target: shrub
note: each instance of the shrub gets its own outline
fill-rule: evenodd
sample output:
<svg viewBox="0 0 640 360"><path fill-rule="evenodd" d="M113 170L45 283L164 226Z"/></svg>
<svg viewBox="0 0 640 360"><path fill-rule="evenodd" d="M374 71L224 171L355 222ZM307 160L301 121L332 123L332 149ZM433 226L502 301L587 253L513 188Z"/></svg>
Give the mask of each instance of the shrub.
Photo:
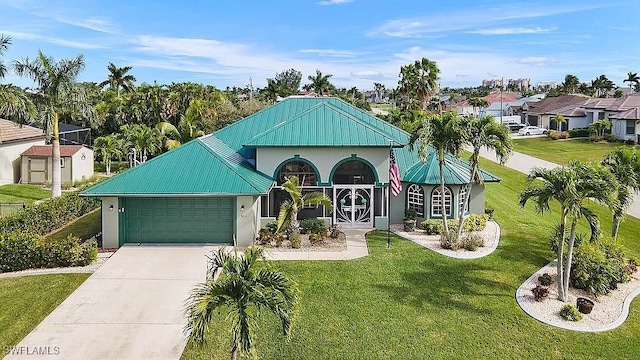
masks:
<svg viewBox="0 0 640 360"><path fill-rule="evenodd" d="M559 137L560 132L559 132L555 130L550 130L547 135L547 137L552 139L553 140L557 140Z"/></svg>
<svg viewBox="0 0 640 360"><path fill-rule="evenodd" d="M567 139L569 137L569 133L567 131L563 131L561 132L560 132L558 136L559 136L559 139Z"/></svg>
<svg viewBox="0 0 640 360"><path fill-rule="evenodd" d="M97 245L95 241L90 241L80 245L80 239L71 235L62 240L50 242L45 240L43 237L36 234L24 232L12 232L0 234L0 272L17 271L31 268L52 267L84 266L89 264L97 258Z"/></svg>
<svg viewBox="0 0 640 360"><path fill-rule="evenodd" d="M604 134L603 138L608 142L617 142L618 140L618 138L613 134L606 133L608 134Z"/></svg>
<svg viewBox="0 0 640 360"><path fill-rule="evenodd" d="M489 215L485 214L472 214L464 220L463 225L463 232L467 232L482 231L486 226L487 222L489 219ZM457 221L456 226L457 228Z"/></svg>
<svg viewBox="0 0 640 360"><path fill-rule="evenodd" d="M277 229L277 222L275 221L269 221L265 226L265 228L269 230L273 233L276 233Z"/></svg>
<svg viewBox="0 0 640 360"><path fill-rule="evenodd" d="M443 220L430 219L424 220L421 224L422 228L423 228L427 235L434 235L441 234L444 229L442 221ZM458 220L448 220L447 222L450 231L457 231L458 224Z"/></svg>
<svg viewBox="0 0 640 360"><path fill-rule="evenodd" d="M636 142L632 139L628 139L624 140L624 143L627 145L634 145L635 143Z"/></svg>
<svg viewBox="0 0 640 360"><path fill-rule="evenodd" d="M451 231L447 234L441 233L440 236L440 243L443 249L457 250L459 249L459 245L457 237L457 233L455 231Z"/></svg>
<svg viewBox="0 0 640 360"><path fill-rule="evenodd" d="M310 243L313 245L318 245L322 243L324 239L323 235L312 233L308 235L310 236L309 237Z"/></svg>
<svg viewBox="0 0 640 360"><path fill-rule="evenodd" d="M541 301L548 297L549 293L549 292L548 288L540 285L536 285L536 287L532 289L533 294L536 301Z"/></svg>
<svg viewBox="0 0 640 360"><path fill-rule="evenodd" d="M582 315L578 310L573 304L566 304L561 308L560 312L560 316L564 319L570 321L579 321L582 319Z"/></svg>
<svg viewBox="0 0 640 360"><path fill-rule="evenodd" d="M405 219L412 220L416 219L417 215L417 211L415 209L411 208L406 208L405 211Z"/></svg>
<svg viewBox="0 0 640 360"><path fill-rule="evenodd" d="M297 232L293 232L289 234L289 239L292 248L300 248L302 243L302 238L300 233Z"/></svg>
<svg viewBox="0 0 640 360"><path fill-rule="evenodd" d="M65 225L71 221L95 209L99 206L100 202L95 198L81 197L76 194L66 194L59 197L53 198L36 205L30 205L23 209L17 211L8 216L0 218L0 228L7 232L17 231L22 232L33 233L39 235L45 235Z"/></svg>
<svg viewBox="0 0 640 360"><path fill-rule="evenodd" d="M330 237L335 239L338 238L341 233L340 226L335 224L330 227L329 232Z"/></svg>
<svg viewBox="0 0 640 360"><path fill-rule="evenodd" d="M586 128L574 128L576 129L569 130L568 133L569 138L584 137L589 137L591 133L590 129Z"/></svg>
<svg viewBox="0 0 640 360"><path fill-rule="evenodd" d="M493 219L493 215L495 210L492 208L486 208L485 210L485 214L487 214L489 219Z"/></svg>
<svg viewBox="0 0 640 360"><path fill-rule="evenodd" d="M628 262L621 247L610 240L603 240L596 243L590 242L584 242L574 250L570 280L572 284L575 288L582 289L595 296L606 294L612 290L617 288L618 283L629 281L629 274L624 271Z"/></svg>
<svg viewBox="0 0 640 360"><path fill-rule="evenodd" d="M471 232L464 235L460 241L460 247L469 251L475 251L479 247L484 247L484 239L479 233L475 232Z"/></svg>
<svg viewBox="0 0 640 360"><path fill-rule="evenodd" d="M259 230L259 235L257 239L257 244L262 245L274 245L278 247L281 246L282 242L284 238L284 235L276 232L270 228L264 228Z"/></svg>
<svg viewBox="0 0 640 360"><path fill-rule="evenodd" d="M553 283L553 279L548 273L544 273L544 274L538 277L538 282L543 286L548 286L552 284Z"/></svg>
<svg viewBox="0 0 640 360"><path fill-rule="evenodd" d="M302 234L318 234L322 236L322 237L327 236L328 229L324 220L315 218L311 218L309 219L305 219L300 221L301 231Z"/></svg>

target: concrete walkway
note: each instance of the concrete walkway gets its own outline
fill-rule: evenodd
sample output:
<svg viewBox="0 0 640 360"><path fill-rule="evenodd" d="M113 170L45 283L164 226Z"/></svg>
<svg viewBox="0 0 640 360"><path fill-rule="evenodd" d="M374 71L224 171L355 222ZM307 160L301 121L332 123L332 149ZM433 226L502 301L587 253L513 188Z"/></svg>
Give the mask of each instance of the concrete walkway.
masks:
<svg viewBox="0 0 640 360"><path fill-rule="evenodd" d="M550 169L560 166L560 165L537 158L525 154L514 152L504 165L528 175L533 167L540 167ZM636 193L634 196L634 201L626 213L637 218L640 218L640 194ZM495 152L482 149L479 156L498 163Z"/></svg>

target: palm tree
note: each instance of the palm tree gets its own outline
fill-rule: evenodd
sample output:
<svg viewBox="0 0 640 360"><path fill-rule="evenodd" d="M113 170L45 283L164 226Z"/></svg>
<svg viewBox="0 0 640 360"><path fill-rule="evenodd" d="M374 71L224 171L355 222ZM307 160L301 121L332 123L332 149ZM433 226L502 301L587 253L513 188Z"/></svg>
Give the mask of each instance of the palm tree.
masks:
<svg viewBox="0 0 640 360"><path fill-rule="evenodd" d="M640 192L640 154L630 148L619 147L606 155L602 162L603 165L607 166L617 181L618 187L616 191L617 203L618 206L612 209L613 214L613 218L611 236L616 240L620 223L624 216L625 211L630 207L633 202L633 192Z"/></svg>
<svg viewBox="0 0 640 360"><path fill-rule="evenodd" d="M623 82L628 82L629 84L629 88L631 89L634 84L640 84L640 78L637 73L630 72L626 75L628 75L627 79L623 80Z"/></svg>
<svg viewBox="0 0 640 360"><path fill-rule="evenodd" d="M509 129L505 126L496 122L493 116L490 115L482 118L472 117L468 116L464 118L465 126L467 130L467 143L472 147L472 151L469 161L471 171L469 184L465 185L467 188L463 202L459 209L459 215L458 217L460 225L458 231L458 237L461 237L464 212L469 201L473 184L483 184L483 179L479 171L479 166L480 150L483 148L494 151L499 162L502 164L510 157L514 146Z"/></svg>
<svg viewBox="0 0 640 360"><path fill-rule="evenodd" d="M120 131L122 132L127 148L131 148L135 149L140 159L141 160L133 159L143 163L147 160L149 155L155 155L161 148L161 135L158 129L149 127L145 125L136 124L134 125L124 125L120 127Z"/></svg>
<svg viewBox="0 0 640 360"><path fill-rule="evenodd" d="M570 94L571 94L575 93L579 86L580 82L577 76L571 74L567 74L563 83L562 82L562 87L565 93Z"/></svg>
<svg viewBox="0 0 640 360"><path fill-rule="evenodd" d="M444 175L444 171L445 157L449 154L453 156L458 157L467 138L466 130L459 120L457 113L453 112L444 112L446 113L431 115L423 120L422 124L412 135L409 146L413 149L416 142L418 146L418 151L421 159L425 162L429 152L429 147L434 148L438 158L441 192L444 193L445 186ZM442 218L445 236L449 236L449 231L447 223L447 215L443 205Z"/></svg>
<svg viewBox="0 0 640 360"><path fill-rule="evenodd" d="M263 89L260 91L266 100L270 103L275 103L278 97L279 89L278 85L276 81L272 79L267 79L267 86Z"/></svg>
<svg viewBox="0 0 640 360"><path fill-rule="evenodd" d="M126 74L133 68L129 66L121 67L116 67L111 61L107 67L109 74L107 79L99 84L100 88L108 85L110 89L115 89L119 97L121 89L127 92L131 92L135 87L134 83L137 79L132 75Z"/></svg>
<svg viewBox="0 0 640 360"><path fill-rule="evenodd" d="M30 122L35 117L36 111L33 103L26 92L19 88L11 85L0 84L0 116L22 124ZM6 51L11 43L11 38L0 34L0 55L3 55ZM0 57L0 79L3 79L6 75L8 71L6 66Z"/></svg>
<svg viewBox="0 0 640 360"><path fill-rule="evenodd" d="M258 326L256 322L261 310L266 309L278 317L285 335L290 334L295 305L297 298L295 284L283 274L266 266L257 266L258 261L266 262L262 248L249 247L243 255L229 254L223 247L211 255L208 282L197 285L189 297L185 310L188 319L185 330L194 341L201 343L205 341L207 332L212 323L217 326L220 321L231 321L232 335L231 360L237 359L239 352L250 354L253 348L252 330ZM219 272L219 278L213 278Z"/></svg>
<svg viewBox="0 0 640 360"><path fill-rule="evenodd" d="M556 115L554 119L556 123L556 129L557 131L561 131L562 127L561 124L567 122L566 118L563 115L559 114L557 115Z"/></svg>
<svg viewBox="0 0 640 360"><path fill-rule="evenodd" d="M38 57L31 62L27 57L21 61L15 61L13 65L15 72L20 76L26 76L32 79L39 87L36 96L39 120L45 127L51 138L53 156L52 177L52 197L57 197L61 195L61 178L59 132L58 125L60 114L64 112L74 112L81 113L87 119L93 118L93 107L86 101L84 89L76 83L76 78L84 68L85 64L83 54L71 59L63 59L57 62L51 57L47 57L40 50Z"/></svg>
<svg viewBox="0 0 640 360"><path fill-rule="evenodd" d="M436 62L424 57L420 60L418 60L411 64L401 66L400 73L399 87L402 94L410 99L416 97L420 104L420 110L425 111L428 103L432 96L436 94L438 90L439 69Z"/></svg>
<svg viewBox="0 0 640 360"><path fill-rule="evenodd" d="M472 97L467 100L472 107L475 115L478 116L479 114L480 109L485 108L486 108L491 104L485 99L484 99L476 97ZM477 113L476 111L477 108Z"/></svg>
<svg viewBox="0 0 640 360"><path fill-rule="evenodd" d="M2 34L0 34L0 55L3 55L8 49L8 48L11 43L11 37L5 36ZM0 79L4 78L6 75L8 71L6 66L2 60L1 58L0 60Z"/></svg>
<svg viewBox="0 0 640 360"><path fill-rule="evenodd" d="M331 74L323 75L320 70L316 70L316 76L308 76L308 80L312 82L306 86L309 89L313 89L318 96L322 96L326 93L328 93L335 88L329 80L333 75Z"/></svg>
<svg viewBox="0 0 640 360"><path fill-rule="evenodd" d="M286 200L281 206L277 221L277 228L280 233L283 229L288 228L290 232L299 232L299 223L297 217L299 211L305 206L318 205L324 205L330 212L332 208L331 200L324 194L319 192L315 192L303 194L299 181L298 176L292 176L285 179L285 181L282 185L283 190L287 192L291 198L290 200Z"/></svg>
<svg viewBox="0 0 640 360"><path fill-rule="evenodd" d="M110 134L105 136L96 138L94 142L94 150L99 154L106 169L106 174L110 176L111 170L111 166L113 158L121 159L123 155L123 140L116 134Z"/></svg>
<svg viewBox="0 0 640 360"><path fill-rule="evenodd" d="M592 228L591 240L595 241L599 233L599 221L597 217L585 204L588 199L602 202L610 206L615 206L616 200L612 195L611 186L615 181L610 172L603 166L576 161L571 161L568 166L553 169L533 168L528 177L528 187L521 193L519 202L521 206L525 206L529 199L535 199L536 210L542 214L550 210L550 203L554 200L560 204L561 214L557 243L558 298L565 303L568 299L568 290L573 248L575 243L577 226L579 219L584 217ZM569 225L569 238L566 238Z"/></svg>

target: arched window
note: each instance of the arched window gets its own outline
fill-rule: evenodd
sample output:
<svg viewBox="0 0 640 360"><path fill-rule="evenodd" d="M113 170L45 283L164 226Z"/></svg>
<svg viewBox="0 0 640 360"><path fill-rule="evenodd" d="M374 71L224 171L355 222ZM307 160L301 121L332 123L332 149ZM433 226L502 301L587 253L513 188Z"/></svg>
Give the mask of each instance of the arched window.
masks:
<svg viewBox="0 0 640 360"><path fill-rule="evenodd" d="M464 205L465 198L467 194L467 187L465 186L461 186L459 192L459 199L458 203L459 209L463 207L465 204ZM469 202L466 203L466 207L465 208L464 213L468 213L469 211L469 204L470 200L472 199L469 199Z"/></svg>
<svg viewBox="0 0 640 360"><path fill-rule="evenodd" d="M317 186L317 176L315 171L313 167L309 164L303 161L292 161L287 163L281 167L278 173L277 180L278 185L282 185L286 181L285 178L292 176L297 176L301 185L304 186Z"/></svg>
<svg viewBox="0 0 640 360"><path fill-rule="evenodd" d="M376 177L371 167L365 163L359 160L351 160L343 163L335 170L332 180L334 184L375 184Z"/></svg>
<svg viewBox="0 0 640 360"><path fill-rule="evenodd" d="M431 194L431 216L439 217L443 216L443 207L445 216L451 216L452 212L452 196L450 188L445 187L443 192L440 186L434 188Z"/></svg>
<svg viewBox="0 0 640 360"><path fill-rule="evenodd" d="M424 215L424 189L420 185L413 184L408 187L407 192L407 207L415 210L418 216L423 217Z"/></svg>

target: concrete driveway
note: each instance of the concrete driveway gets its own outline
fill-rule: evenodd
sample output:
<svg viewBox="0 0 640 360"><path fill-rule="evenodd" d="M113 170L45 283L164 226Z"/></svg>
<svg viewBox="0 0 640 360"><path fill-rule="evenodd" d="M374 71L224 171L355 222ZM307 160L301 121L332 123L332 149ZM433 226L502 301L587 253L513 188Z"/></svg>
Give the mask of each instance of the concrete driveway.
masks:
<svg viewBox="0 0 640 360"><path fill-rule="evenodd" d="M207 263L205 255L214 250L216 246L196 245L151 245L147 246L123 246L25 338L13 351L22 351L22 354L7 355L6 359L179 359L186 344L183 328L186 322L182 311L185 301L194 285L205 280Z"/></svg>

